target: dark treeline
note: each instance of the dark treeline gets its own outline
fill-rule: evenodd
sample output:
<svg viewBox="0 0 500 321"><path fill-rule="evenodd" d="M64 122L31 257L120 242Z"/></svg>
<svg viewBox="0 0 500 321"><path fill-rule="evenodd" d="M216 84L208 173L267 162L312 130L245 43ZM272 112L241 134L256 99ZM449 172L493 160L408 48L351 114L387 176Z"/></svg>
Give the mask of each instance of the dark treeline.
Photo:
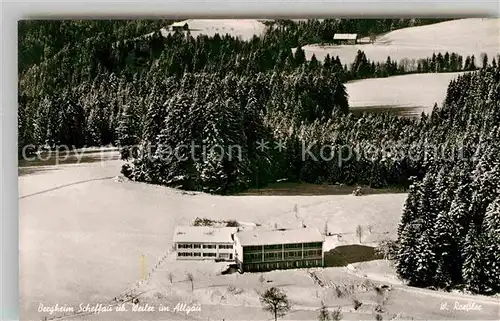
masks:
<svg viewBox="0 0 500 321"><path fill-rule="evenodd" d="M122 114L119 129L119 142L121 146L141 144L142 148L140 155L124 168L124 173L136 180L168 185L190 190L200 190L215 193L231 193L253 186L258 186L285 176L298 176L300 164L293 165L285 152L277 153L272 149L279 123L286 123L290 131L297 130L301 123L308 124L318 120L328 120L332 114L345 115L348 109L345 88L335 76L327 73L317 74L302 68L289 73L262 73L240 77L233 73L187 74L179 81L172 77L161 83L154 85L152 102L145 113L143 139L136 140L136 131L132 130L137 122L137 113L128 109ZM268 141L269 149L258 150L258 141ZM290 157L297 163L295 151L290 147ZM191 153L190 145L200 146ZM125 156L130 156L124 148Z"/></svg>
<svg viewBox="0 0 500 321"><path fill-rule="evenodd" d="M161 38L159 30L172 21L164 20L100 20L80 21L76 20L58 21L20 21L19 26L19 70L23 78L28 78L30 83L38 77L42 78L39 82L46 82L45 89L60 88L60 83L78 84L85 80L90 82L97 76L100 68L119 74L131 75L151 66L156 60L161 60L168 67L167 74L198 71L205 68L214 69L226 66L230 63L240 64L248 61L251 68L260 70L274 68L281 68L291 57L290 49L306 44L320 42L322 38L316 39L316 34L330 40L335 32L356 32L362 35L370 33L382 33L401 28L435 23L447 19L326 19L322 21L314 20L295 22L287 20L268 22L270 26L264 36L257 37L247 42L224 36L217 36L210 40L206 37L183 42L173 37ZM148 40L139 36L154 33ZM177 63L183 67L175 67Z"/></svg>
<svg viewBox="0 0 500 321"><path fill-rule="evenodd" d="M416 286L431 286L444 288L463 287L471 292L492 294L500 291L500 151L498 144L500 137L500 72L498 68L461 76L450 84L444 107L434 112L433 129L435 136L442 136L445 143L460 139L464 156L456 159L434 159L427 168L424 178L412 185L405 206L398 234L399 251L397 257L397 271L400 276Z"/></svg>
<svg viewBox="0 0 500 321"><path fill-rule="evenodd" d="M174 77L179 81L184 73L217 73L247 76L262 73L290 73L301 68L306 72L319 75L327 73L334 74L342 81L372 77L383 77L411 72L416 68L423 72L441 72L473 69L470 63L462 67L461 57L455 54L439 54L430 58L418 60L417 65L398 63L388 58L385 63L372 63L361 50L349 68L338 57L334 59L327 56L323 64L314 59L307 61L304 52L299 48L292 54L291 48L283 46L266 36L260 38L256 37L247 42L228 36L211 38L204 36L193 38L182 33L177 33L164 37L158 31L149 37L108 43L117 37L106 38L102 33L88 41L65 47L58 53L28 68L20 74L19 121L19 147L29 144L42 145L46 143L82 146L91 146L115 143L118 118L122 112L124 100L134 92L140 97L139 102L147 106L151 103L145 98L150 96L153 82L158 82L164 78ZM493 58L492 64L497 64Z"/></svg>
<svg viewBox="0 0 500 321"><path fill-rule="evenodd" d="M20 147L29 144L42 145L49 142L74 146L111 144L116 142L117 121L124 107L124 102L135 96L145 110L152 104L153 98L165 101L168 96L155 92L161 82L180 83L184 74L235 74L249 77L263 72L276 73L289 73L300 68L305 72L319 75L332 72L321 68L311 68L304 56L292 55L290 48L285 51L274 51L271 43L268 47L266 41L256 38L249 42L244 42L228 36L211 38L204 36L195 38L179 33L162 37L158 32L147 38L128 41L115 42L108 51L91 45L89 51L70 47L40 64L34 65L21 74L19 84L20 89L19 104L19 135ZM286 52L286 57L279 61L278 56Z"/></svg>
<svg viewBox="0 0 500 321"><path fill-rule="evenodd" d="M123 39L129 39L140 36L159 29L172 21L166 20L25 20L19 22L18 27L19 40L18 43L19 72L22 72L32 65L39 63L54 56L66 47L78 47L85 48L84 43L89 42L94 45L101 41L104 45L105 41L109 43Z"/></svg>
<svg viewBox="0 0 500 321"><path fill-rule="evenodd" d="M418 59L402 59L399 63L388 57L385 63L375 62L369 60L363 51L358 50L357 54L354 61L349 67L344 66L343 71L335 66L333 70L338 71L340 76L343 81L371 78L377 78L416 73L441 73L450 72L473 71L491 66L496 67L498 56L493 58L490 63L489 58L486 53L481 55L480 64L476 61L475 55L468 56L464 59L460 54L447 52L443 53L435 53L430 57ZM324 61L325 67L342 64L338 58L332 60L328 54ZM313 56L311 64L314 64L315 57Z"/></svg>
<svg viewBox="0 0 500 321"><path fill-rule="evenodd" d="M52 57L67 47L76 47L85 48L85 42L90 42L94 45L101 46L126 39L132 39L156 31L176 20L26 20L19 22L19 67L20 73L30 66ZM383 33L402 28L435 23L452 19L326 19L321 21L312 19L305 21L294 22L289 20L267 21L266 24L270 27L267 33L267 37L283 42L288 43L287 47L295 47L306 44L331 41L334 33L347 32L356 32L363 36Z"/></svg>

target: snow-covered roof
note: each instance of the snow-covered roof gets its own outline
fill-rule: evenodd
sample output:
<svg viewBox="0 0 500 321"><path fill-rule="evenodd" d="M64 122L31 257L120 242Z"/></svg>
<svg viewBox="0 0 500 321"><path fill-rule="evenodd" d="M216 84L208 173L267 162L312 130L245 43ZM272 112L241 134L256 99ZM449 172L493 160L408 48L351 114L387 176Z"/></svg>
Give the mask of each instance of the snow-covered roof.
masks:
<svg viewBox="0 0 500 321"><path fill-rule="evenodd" d="M337 33L339 34L334 34L334 40L353 40L357 39L357 34L351 34Z"/></svg>
<svg viewBox="0 0 500 321"><path fill-rule="evenodd" d="M170 25L172 27L183 27L186 23L186 21L179 21L181 22L176 22Z"/></svg>
<svg viewBox="0 0 500 321"><path fill-rule="evenodd" d="M199 226L177 226L174 232L173 239L173 243L232 243L233 241L231 235L237 232L237 228L233 227L221 227Z"/></svg>
<svg viewBox="0 0 500 321"><path fill-rule="evenodd" d="M285 244L302 243L323 242L324 238L317 228L300 228L298 229L260 231L256 230L239 232L235 234L242 246L255 245Z"/></svg>

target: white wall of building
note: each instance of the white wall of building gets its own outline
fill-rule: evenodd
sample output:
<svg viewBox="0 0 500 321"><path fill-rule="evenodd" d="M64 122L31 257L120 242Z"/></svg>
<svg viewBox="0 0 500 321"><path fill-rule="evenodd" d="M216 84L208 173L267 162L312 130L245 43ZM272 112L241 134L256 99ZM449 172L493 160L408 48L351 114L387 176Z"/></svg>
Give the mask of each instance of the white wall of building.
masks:
<svg viewBox="0 0 500 321"><path fill-rule="evenodd" d="M238 239L237 234L235 234L234 237L234 246L235 260L237 257L239 261L242 262L243 262L243 248L240 242L239 241L239 237Z"/></svg>

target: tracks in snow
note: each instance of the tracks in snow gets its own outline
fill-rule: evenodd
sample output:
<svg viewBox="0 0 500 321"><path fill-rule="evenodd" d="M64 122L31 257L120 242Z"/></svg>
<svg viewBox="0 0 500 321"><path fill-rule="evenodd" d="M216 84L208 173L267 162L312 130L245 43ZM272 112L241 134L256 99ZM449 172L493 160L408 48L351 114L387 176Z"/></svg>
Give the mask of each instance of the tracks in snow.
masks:
<svg viewBox="0 0 500 321"><path fill-rule="evenodd" d="M106 180L111 179L116 177L116 175L114 176L110 176L85 180L61 185L48 189L33 193L25 195L19 197L19 200L23 199L42 194L50 192L56 190L61 189L72 186L86 183L96 181Z"/></svg>
<svg viewBox="0 0 500 321"><path fill-rule="evenodd" d="M158 261L152 269L148 272L147 276L143 279L135 281L129 289L110 300L103 303L102 302L98 302L94 304L95 306L100 305L107 307L115 308L120 306L126 303L134 303L140 296L149 291L145 290L139 292L140 287L144 285L149 283L150 280L154 273L167 258L172 251L168 250L164 254ZM43 317L41 320L43 321L58 320L65 320L81 316L89 316L98 313L98 312L87 311L77 312L76 311L72 313L63 313L62 315L47 317Z"/></svg>

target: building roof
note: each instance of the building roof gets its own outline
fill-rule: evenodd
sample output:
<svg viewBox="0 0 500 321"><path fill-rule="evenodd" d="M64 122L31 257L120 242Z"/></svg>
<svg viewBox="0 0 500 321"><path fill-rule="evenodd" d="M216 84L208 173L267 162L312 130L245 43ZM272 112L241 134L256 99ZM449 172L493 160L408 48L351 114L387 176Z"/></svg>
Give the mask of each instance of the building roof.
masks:
<svg viewBox="0 0 500 321"><path fill-rule="evenodd" d="M182 27L186 24L188 23L185 21L179 21L181 22L176 22L170 25L170 27Z"/></svg>
<svg viewBox="0 0 500 321"><path fill-rule="evenodd" d="M199 226L177 226L174 232L173 239L174 243L182 243L186 242L199 243L233 243L232 234L237 233L237 228L233 227L221 227Z"/></svg>
<svg viewBox="0 0 500 321"><path fill-rule="evenodd" d="M257 245L284 244L300 243L323 242L324 240L322 235L317 228L302 228L298 229L277 230L265 231L260 231L256 230L239 232L235 234L242 246Z"/></svg>
<svg viewBox="0 0 500 321"><path fill-rule="evenodd" d="M334 34L334 40L353 40L357 39L357 34L349 34L337 33L339 34Z"/></svg>

